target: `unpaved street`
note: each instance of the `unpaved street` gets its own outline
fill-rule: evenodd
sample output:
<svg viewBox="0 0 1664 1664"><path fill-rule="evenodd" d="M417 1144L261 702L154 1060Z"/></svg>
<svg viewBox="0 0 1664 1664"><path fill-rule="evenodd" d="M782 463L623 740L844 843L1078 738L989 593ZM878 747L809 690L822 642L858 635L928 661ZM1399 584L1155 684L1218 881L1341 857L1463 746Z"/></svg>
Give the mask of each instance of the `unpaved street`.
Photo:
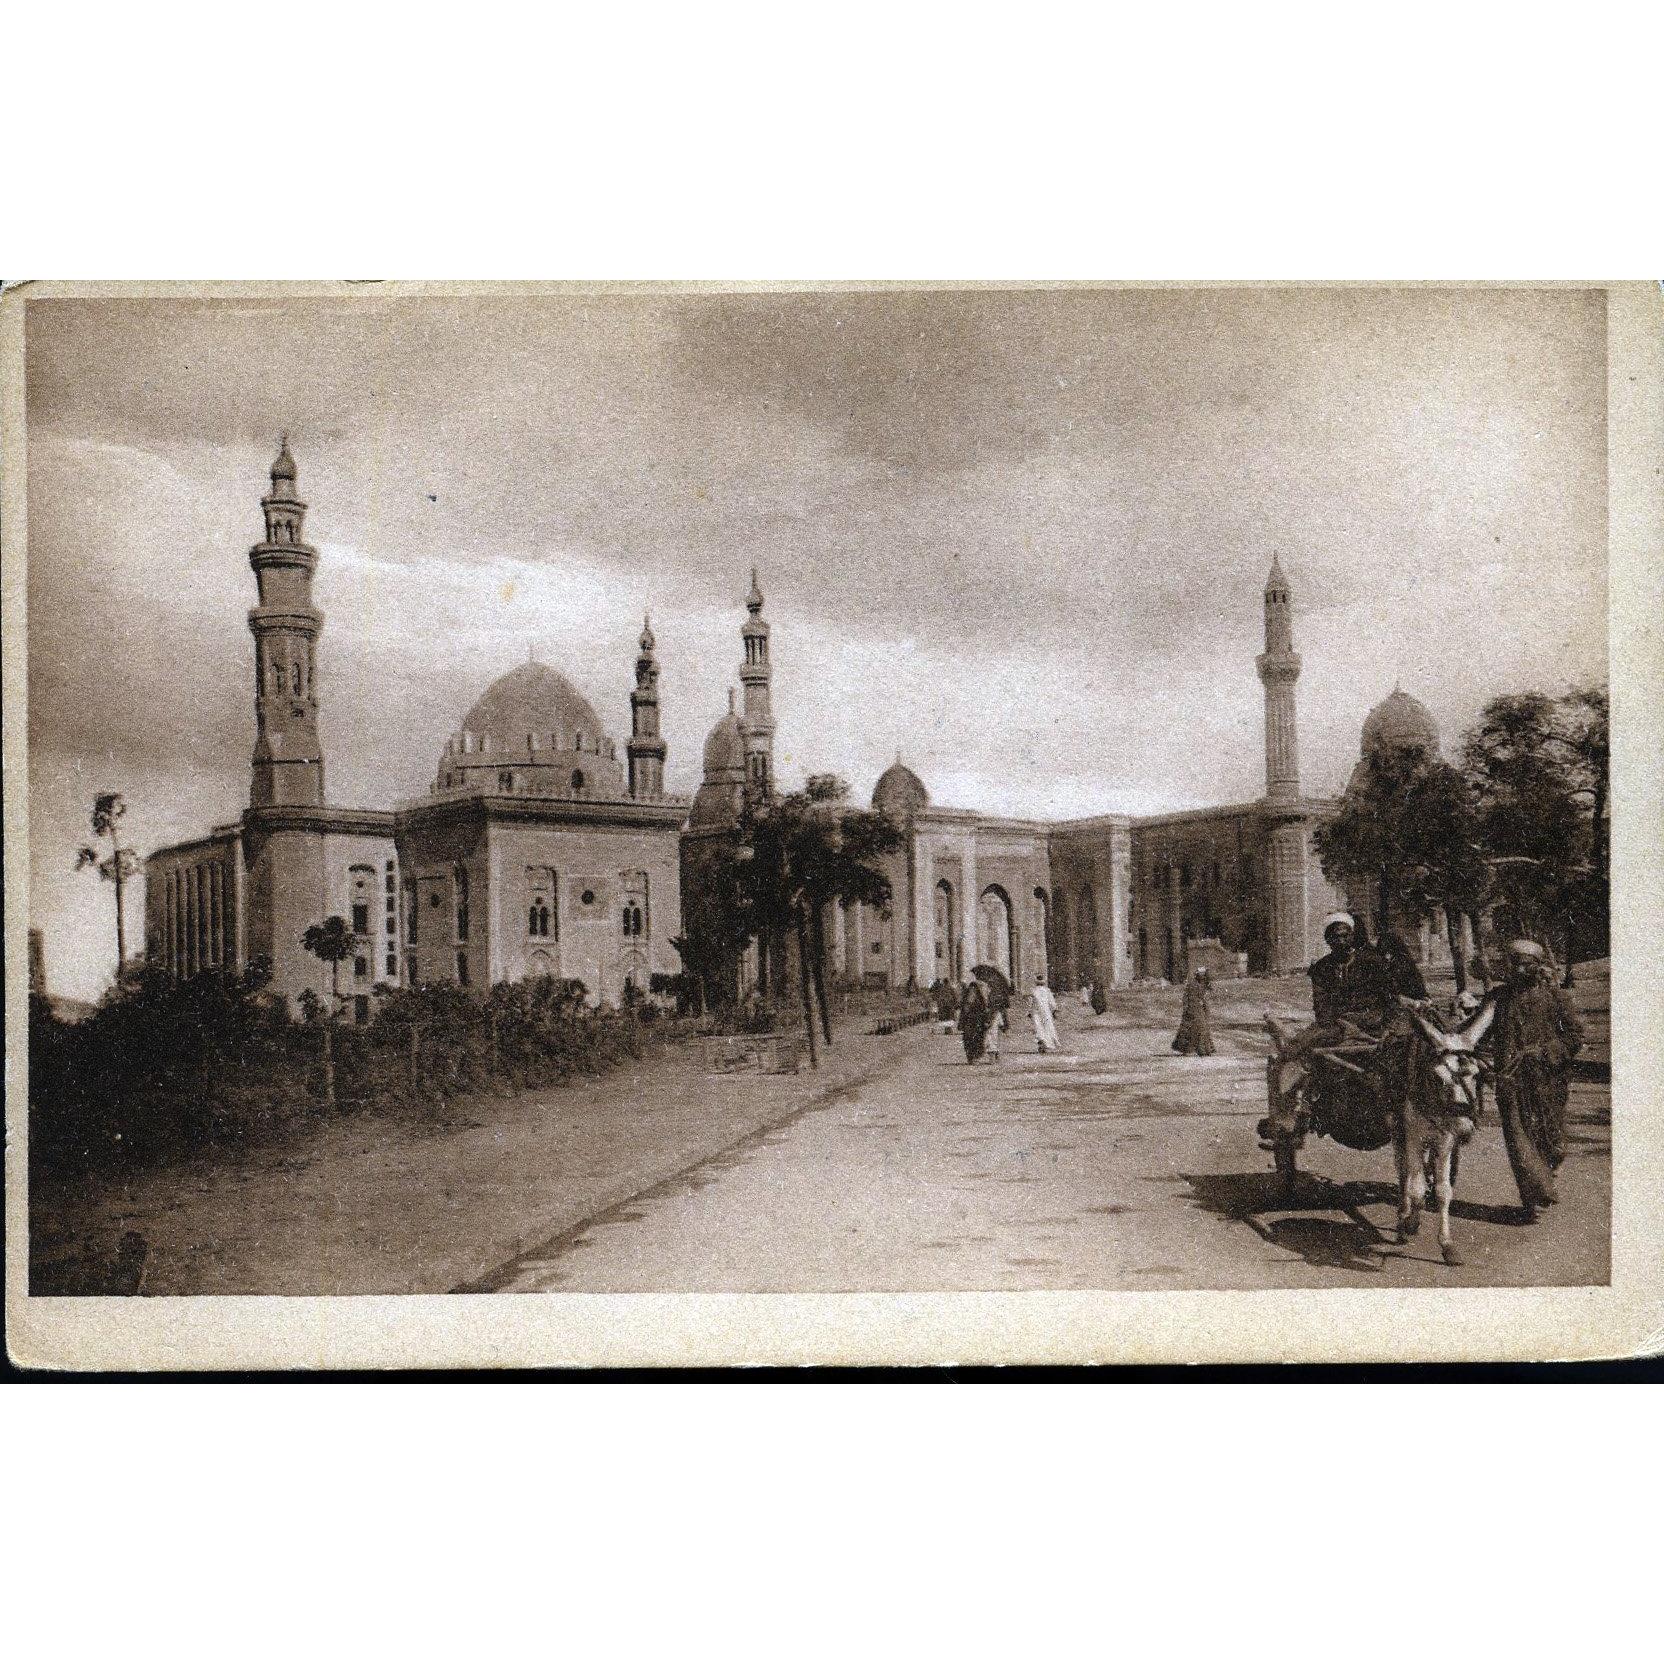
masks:
<svg viewBox="0 0 1664 1664"><path fill-rule="evenodd" d="M1521 1222L1493 1108L1463 1159L1454 1224L1464 1266L1443 1265L1432 1220L1409 1245L1395 1244L1391 1150L1362 1154L1313 1138L1301 1160L1314 1179L1286 1206L1252 1130L1263 1109L1263 1039L1256 1019L1269 1000L1292 1014L1300 986L1257 983L1222 987L1215 1002L1216 1057L1182 1060L1167 1050L1178 1002L1168 991L1121 993L1101 1019L1072 1008L1065 1014L1064 1055L1040 1058L1019 1021L1000 1065L967 1068L955 1037L915 1031L883 1074L686 1170L501 1268L486 1285L507 1291L745 1291L1127 1289L1588 1284L1607 1280L1610 1190L1609 1088L1583 1081L1575 1086L1562 1205L1531 1227ZM1604 1020L1603 986L1579 994Z"/></svg>

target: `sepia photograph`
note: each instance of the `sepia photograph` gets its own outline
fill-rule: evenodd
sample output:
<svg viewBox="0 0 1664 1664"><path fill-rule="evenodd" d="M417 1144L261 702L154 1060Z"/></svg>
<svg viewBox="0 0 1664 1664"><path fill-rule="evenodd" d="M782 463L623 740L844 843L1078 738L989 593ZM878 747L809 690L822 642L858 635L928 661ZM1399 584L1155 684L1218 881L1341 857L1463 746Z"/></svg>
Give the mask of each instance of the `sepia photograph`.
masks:
<svg viewBox="0 0 1664 1664"><path fill-rule="evenodd" d="M26 754L26 821L8 833L7 932L27 930L27 997L9 998L10 1118L11 1295L88 1334L154 1308L181 1346L247 1297L376 1297L465 1299L470 1323L590 1321L568 1296L1161 1296L1190 1315L1157 1350L1172 1362L1206 1356L1208 1323L1246 1296L1389 1295L1440 1322L1477 1291L1611 1291L1621 1117L1657 1108L1650 1080L1614 1081L1614 825L1627 810L1611 753L1609 287L1598 285L241 285L24 287L5 296L15 353L6 566L27 607L5 723Z"/></svg>

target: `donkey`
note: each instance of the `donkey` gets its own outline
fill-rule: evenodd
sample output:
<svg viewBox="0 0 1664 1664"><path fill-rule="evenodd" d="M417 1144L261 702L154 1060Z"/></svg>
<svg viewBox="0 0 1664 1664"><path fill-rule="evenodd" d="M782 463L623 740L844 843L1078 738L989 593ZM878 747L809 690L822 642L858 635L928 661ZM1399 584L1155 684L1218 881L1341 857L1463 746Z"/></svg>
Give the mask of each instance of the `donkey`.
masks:
<svg viewBox="0 0 1664 1664"><path fill-rule="evenodd" d="M1496 1011L1494 999L1487 998L1475 1013L1449 1028L1436 1018L1429 1003L1398 996L1413 1025L1402 1094L1395 1150L1400 1190L1397 1239L1403 1243L1418 1232L1429 1181L1434 1188L1440 1214L1439 1245L1446 1265L1457 1266L1463 1262L1451 1239L1449 1215L1460 1147L1471 1138L1481 1111L1482 1080L1489 1068L1475 1053L1475 1047L1491 1026Z"/></svg>

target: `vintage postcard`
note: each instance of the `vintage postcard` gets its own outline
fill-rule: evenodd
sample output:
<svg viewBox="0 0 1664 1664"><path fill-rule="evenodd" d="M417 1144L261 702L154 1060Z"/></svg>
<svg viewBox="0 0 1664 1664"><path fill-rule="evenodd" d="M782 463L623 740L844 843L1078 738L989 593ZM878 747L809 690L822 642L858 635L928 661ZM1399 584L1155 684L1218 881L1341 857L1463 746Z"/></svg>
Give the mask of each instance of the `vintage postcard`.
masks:
<svg viewBox="0 0 1664 1664"><path fill-rule="evenodd" d="M1660 294L1655 285L25 285L0 297L4 419L8 1338L19 1363L73 1369L1572 1358L1639 1354L1664 1338L1660 1020Z"/></svg>

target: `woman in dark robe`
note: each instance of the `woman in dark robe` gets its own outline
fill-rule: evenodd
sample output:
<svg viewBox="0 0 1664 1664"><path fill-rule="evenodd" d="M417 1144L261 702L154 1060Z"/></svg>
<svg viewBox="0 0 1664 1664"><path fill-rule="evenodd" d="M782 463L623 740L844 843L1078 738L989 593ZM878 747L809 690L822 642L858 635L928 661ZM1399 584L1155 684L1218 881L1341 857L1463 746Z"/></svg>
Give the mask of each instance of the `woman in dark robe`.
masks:
<svg viewBox="0 0 1664 1664"><path fill-rule="evenodd" d="M959 1004L958 1021L967 1064L975 1064L982 1056L987 1031L993 1014L981 982L974 979L968 982Z"/></svg>
<svg viewBox="0 0 1664 1664"><path fill-rule="evenodd" d="M1555 1175L1563 1160L1569 1066L1584 1044L1584 1028L1569 994L1554 985L1552 966L1540 944L1522 939L1509 945L1509 979L1494 995L1498 1007L1489 1037L1495 1048L1496 1098L1509 1160L1524 1209L1529 1217L1558 1200Z"/></svg>
<svg viewBox="0 0 1664 1664"><path fill-rule="evenodd" d="M1215 1050L1211 1035L1208 997L1211 978L1206 967L1197 967L1187 982L1184 991L1181 1022L1170 1049L1182 1055L1211 1056Z"/></svg>

